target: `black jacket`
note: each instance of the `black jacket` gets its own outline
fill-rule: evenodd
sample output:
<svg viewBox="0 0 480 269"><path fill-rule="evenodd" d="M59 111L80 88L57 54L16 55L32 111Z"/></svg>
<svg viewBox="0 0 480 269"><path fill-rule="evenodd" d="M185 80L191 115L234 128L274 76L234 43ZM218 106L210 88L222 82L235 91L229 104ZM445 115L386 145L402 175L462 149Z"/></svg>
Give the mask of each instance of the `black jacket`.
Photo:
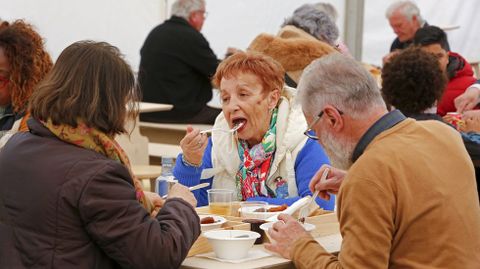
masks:
<svg viewBox="0 0 480 269"><path fill-rule="evenodd" d="M63 142L37 121L32 119L28 121L30 132L15 134L0 152L0 247L0 268L151 268L175 268L180 266L189 249L200 233L199 219L193 207L181 199L176 198L167 201L156 219L151 217L135 198L135 192L131 178L126 168L121 164L93 151Z"/></svg>
<svg viewBox="0 0 480 269"><path fill-rule="evenodd" d="M208 42L203 35L194 28L183 18L172 16L171 18L153 29L148 36L141 50L141 58L139 74L139 80L143 93L143 101L148 102L173 104L175 111L186 117L191 117L201 110L212 97L211 77L215 74L219 61L211 49Z"/></svg>

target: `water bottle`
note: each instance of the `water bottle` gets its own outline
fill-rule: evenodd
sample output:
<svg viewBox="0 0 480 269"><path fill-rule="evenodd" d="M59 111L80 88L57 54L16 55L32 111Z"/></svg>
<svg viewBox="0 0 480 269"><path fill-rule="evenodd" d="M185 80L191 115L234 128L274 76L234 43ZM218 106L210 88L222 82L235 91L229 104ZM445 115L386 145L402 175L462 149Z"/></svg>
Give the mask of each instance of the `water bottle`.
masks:
<svg viewBox="0 0 480 269"><path fill-rule="evenodd" d="M174 164L173 158L162 158L161 170L161 174L156 180L156 192L162 197L168 194L168 192L170 188L170 183L174 181L173 178L173 162Z"/></svg>

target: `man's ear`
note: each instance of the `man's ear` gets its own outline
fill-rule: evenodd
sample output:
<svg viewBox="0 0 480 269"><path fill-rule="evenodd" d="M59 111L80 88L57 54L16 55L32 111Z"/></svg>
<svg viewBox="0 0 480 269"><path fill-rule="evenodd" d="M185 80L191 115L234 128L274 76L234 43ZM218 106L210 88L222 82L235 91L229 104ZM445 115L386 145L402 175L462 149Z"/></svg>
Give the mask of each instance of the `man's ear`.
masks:
<svg viewBox="0 0 480 269"><path fill-rule="evenodd" d="M272 109L276 107L280 98L280 91L277 89L275 89L271 91L268 96L268 105L269 109Z"/></svg>
<svg viewBox="0 0 480 269"><path fill-rule="evenodd" d="M340 132L344 127L344 119L338 109L330 105L326 105L324 108L324 113L323 117L325 117L326 124L333 130L336 132Z"/></svg>

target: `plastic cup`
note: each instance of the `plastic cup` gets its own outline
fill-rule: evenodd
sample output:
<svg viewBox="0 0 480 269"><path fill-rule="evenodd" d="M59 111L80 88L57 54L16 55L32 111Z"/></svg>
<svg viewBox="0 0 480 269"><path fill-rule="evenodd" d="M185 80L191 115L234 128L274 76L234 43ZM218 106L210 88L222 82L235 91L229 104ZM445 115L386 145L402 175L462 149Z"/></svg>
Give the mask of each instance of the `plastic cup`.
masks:
<svg viewBox="0 0 480 269"><path fill-rule="evenodd" d="M240 203L240 217L244 218L245 219L267 219L269 215L265 213L268 211L268 203L263 201L246 201Z"/></svg>
<svg viewBox="0 0 480 269"><path fill-rule="evenodd" d="M210 213L217 215L231 215L231 211L233 195L233 191L232 190L220 189L209 189L211 190L207 190L209 206L209 209Z"/></svg>

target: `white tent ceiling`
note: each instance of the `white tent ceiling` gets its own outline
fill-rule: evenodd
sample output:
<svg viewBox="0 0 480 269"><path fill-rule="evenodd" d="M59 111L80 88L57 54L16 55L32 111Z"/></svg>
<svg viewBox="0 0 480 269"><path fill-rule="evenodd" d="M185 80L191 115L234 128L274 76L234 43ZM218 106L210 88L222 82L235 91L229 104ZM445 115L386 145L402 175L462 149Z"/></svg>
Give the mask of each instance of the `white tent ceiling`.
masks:
<svg viewBox="0 0 480 269"><path fill-rule="evenodd" d="M46 45L54 60L64 48L74 41L85 39L90 39L106 41L120 48L131 64L136 70L139 62L139 50L147 34L152 28L163 20L168 11L165 6L173 0L144 0L140 1L122 0L85 0L81 1L65 0L17 0L13 1L3 1L0 13L0 18L7 20L23 18L35 25L39 31L46 39ZM225 50L229 46L245 49L254 37L261 32L276 33L284 18L290 15L294 9L304 3L318 2L318 0L207 0L207 8L209 15L203 29L204 34L219 57L223 57ZM459 29L448 32L452 50L459 52L469 60L480 60L480 38L478 16L480 12L480 1L474 0L416 0L423 15L430 24L441 26L459 25ZM394 0L365 0L362 60L369 63L380 64L382 56L387 53L394 36L384 15L386 7ZM325 0L336 6L340 14L339 27L343 33L345 4L344 0Z"/></svg>

